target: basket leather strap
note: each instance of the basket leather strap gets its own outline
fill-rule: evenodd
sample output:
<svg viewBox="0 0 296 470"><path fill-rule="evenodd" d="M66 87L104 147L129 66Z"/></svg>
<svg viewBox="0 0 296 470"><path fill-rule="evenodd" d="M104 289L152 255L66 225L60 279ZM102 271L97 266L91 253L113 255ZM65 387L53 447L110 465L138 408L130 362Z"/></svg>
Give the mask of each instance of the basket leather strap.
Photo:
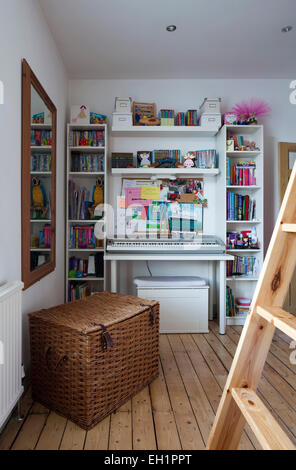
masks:
<svg viewBox="0 0 296 470"><path fill-rule="evenodd" d="M103 352L107 351L108 347L113 348L113 342L112 338L110 334L107 330L105 326L102 324L98 324L98 326L100 326L103 331L102 335L103 343Z"/></svg>
<svg viewBox="0 0 296 470"><path fill-rule="evenodd" d="M154 311L153 306L148 304L140 304L141 307L149 307L150 311L150 315L151 321L152 326L154 326L155 323L156 325L156 319Z"/></svg>

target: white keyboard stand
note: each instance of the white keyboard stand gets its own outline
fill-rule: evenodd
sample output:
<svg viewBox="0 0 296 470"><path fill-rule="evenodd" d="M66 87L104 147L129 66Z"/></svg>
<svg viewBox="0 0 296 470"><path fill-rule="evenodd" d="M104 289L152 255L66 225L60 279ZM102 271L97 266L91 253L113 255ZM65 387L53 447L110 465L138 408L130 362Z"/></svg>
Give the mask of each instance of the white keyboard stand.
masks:
<svg viewBox="0 0 296 470"><path fill-rule="evenodd" d="M232 255L224 254L173 254L151 254L145 253L141 254L135 253L107 253L105 255L105 260L111 262L111 291L117 293L117 288L118 262L123 261L184 261L197 262L206 261L210 263L211 269L211 277L212 283L210 291L210 319L213 319L213 301L214 297L213 280L215 277L215 271L216 263L219 263L219 330L220 334L225 334L226 330L226 261L235 259Z"/></svg>

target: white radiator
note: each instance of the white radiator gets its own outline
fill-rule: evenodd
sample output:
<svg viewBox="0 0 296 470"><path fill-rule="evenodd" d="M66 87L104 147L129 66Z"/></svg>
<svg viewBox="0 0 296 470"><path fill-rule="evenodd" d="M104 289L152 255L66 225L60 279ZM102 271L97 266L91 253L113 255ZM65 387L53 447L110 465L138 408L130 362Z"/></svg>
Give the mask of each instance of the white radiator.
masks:
<svg viewBox="0 0 296 470"><path fill-rule="evenodd" d="M0 286L0 430L19 400L23 392L22 381L22 322L21 299L21 292L24 284L20 282L11 282Z"/></svg>

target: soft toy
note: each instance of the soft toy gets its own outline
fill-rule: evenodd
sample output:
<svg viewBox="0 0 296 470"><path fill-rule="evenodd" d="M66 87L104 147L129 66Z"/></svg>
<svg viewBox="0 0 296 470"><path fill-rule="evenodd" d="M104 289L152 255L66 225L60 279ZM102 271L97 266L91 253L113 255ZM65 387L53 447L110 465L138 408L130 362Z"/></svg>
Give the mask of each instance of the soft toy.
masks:
<svg viewBox="0 0 296 470"><path fill-rule="evenodd" d="M31 196L32 206L35 208L44 208L46 205L46 194L44 188L41 183L41 182L38 178L34 177L33 179L32 177L31 192Z"/></svg>
<svg viewBox="0 0 296 470"><path fill-rule="evenodd" d="M93 203L94 207L104 203L104 197L103 186L103 182L101 178L98 178L96 182L96 184L93 189Z"/></svg>
<svg viewBox="0 0 296 470"><path fill-rule="evenodd" d="M41 182L38 178L34 177L33 176L31 183L31 207L32 211L36 211L37 213L37 218L45 218L47 214L48 210L46 194L43 186ZM30 216L34 217L33 215Z"/></svg>

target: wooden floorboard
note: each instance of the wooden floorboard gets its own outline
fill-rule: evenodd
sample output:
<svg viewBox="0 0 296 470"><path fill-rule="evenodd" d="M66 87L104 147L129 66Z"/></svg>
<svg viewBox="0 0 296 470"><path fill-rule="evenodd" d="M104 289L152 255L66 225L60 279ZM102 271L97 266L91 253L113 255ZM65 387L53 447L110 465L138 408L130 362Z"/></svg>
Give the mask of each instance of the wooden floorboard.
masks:
<svg viewBox="0 0 296 470"><path fill-rule="evenodd" d="M216 323L210 322L210 334L196 335L177 334L173 335L160 335L160 375L156 380L125 404L117 411L87 432L72 422L37 403L32 402L30 390L24 395L23 404L24 422L18 423L12 417L0 435L0 450L83 450L182 450L204 449L216 412L242 329L241 327L228 327L225 335L220 335ZM273 341L258 389L259 396L291 439L296 443L296 366L290 362L290 342L286 336L277 331ZM249 450L261 448L250 428L246 425L240 444L239 449Z"/></svg>

